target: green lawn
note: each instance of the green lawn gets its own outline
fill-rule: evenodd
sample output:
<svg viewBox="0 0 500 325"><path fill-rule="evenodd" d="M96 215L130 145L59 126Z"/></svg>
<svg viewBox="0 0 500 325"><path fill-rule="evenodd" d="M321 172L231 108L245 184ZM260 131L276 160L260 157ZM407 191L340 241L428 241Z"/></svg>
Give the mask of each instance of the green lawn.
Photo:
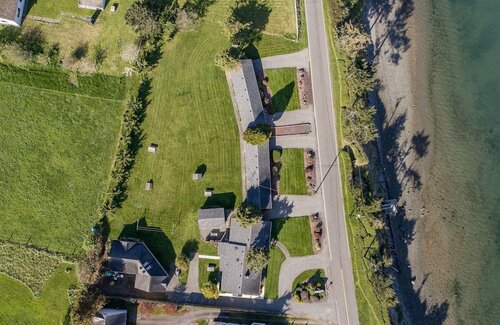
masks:
<svg viewBox="0 0 500 325"><path fill-rule="evenodd" d="M305 177L304 156L304 149L291 148L291 149L282 149L281 162L282 166L279 173L278 193L285 194L306 195L308 194Z"/></svg>
<svg viewBox="0 0 500 325"><path fill-rule="evenodd" d="M78 0L56 0L58 1L50 0L28 0L29 2L28 6L29 10L27 13L29 15L47 18L56 19L60 18L61 12L63 12L80 16L92 16L95 10L82 9L78 7Z"/></svg>
<svg viewBox="0 0 500 325"><path fill-rule="evenodd" d="M219 264L219 260L205 259L199 259L199 268L198 273L199 271L198 280L200 289L204 284L208 282L216 284L218 283ZM215 271L213 272L207 272L207 266L211 265L215 265Z"/></svg>
<svg viewBox="0 0 500 325"><path fill-rule="evenodd" d="M74 265L64 263L59 266L54 274L47 281L40 295L35 298L30 290L24 284L0 273L0 290L3 298L0 307L0 324L33 324L56 325L65 323L69 307L67 288L71 285L76 283L76 278L74 270L68 273L64 272L68 266L74 268Z"/></svg>
<svg viewBox="0 0 500 325"><path fill-rule="evenodd" d="M273 246L270 250L270 260L267 269L267 273L265 281L265 299L277 299L279 295L278 289L279 281L279 276L280 270L282 263L286 260L285 256L277 246Z"/></svg>
<svg viewBox="0 0 500 325"><path fill-rule="evenodd" d="M276 219L272 220L272 237L282 243L287 249L291 256L300 256L311 255L313 254L312 247L312 240L309 222L309 217L291 217L293 218L281 219Z"/></svg>
<svg viewBox="0 0 500 325"><path fill-rule="evenodd" d="M183 31L163 47L162 58L152 74L152 88L146 119L143 125L145 138L129 180L128 197L123 206L111 219L111 236L116 239L121 233L134 236L134 222L141 218L149 225L160 227L164 233L139 232L139 236L143 237L148 245L164 264L168 264L182 251L200 251L215 256L217 248L200 240L197 219L197 210L204 206L221 206L232 208L241 201L241 175L238 131L225 74L214 65L214 55L229 45L229 41L217 24L205 19L195 31ZM207 169L202 181L192 182L192 174L199 166ZM147 152L147 146L153 142L160 146L155 154ZM214 195L208 199L202 194L206 187L214 188ZM153 191L145 191L145 185L148 179L153 179L154 187Z"/></svg>
<svg viewBox="0 0 500 325"><path fill-rule="evenodd" d="M81 247L82 239L99 218L99 209L102 204L102 195L107 186L108 177L114 156L123 108L122 100L103 98L98 96L118 97L123 95L122 91L103 94L101 90L107 88L106 79L97 76L99 83L94 84L91 77L82 78L81 88L64 85L59 73L42 73L42 77L35 71L12 74L12 70L0 66L0 175L0 211L3 223L0 237L22 242L28 242L52 249L71 253ZM118 87L121 83L112 83ZM6 77L10 83L5 83Z"/></svg>
<svg viewBox="0 0 500 325"><path fill-rule="evenodd" d="M293 281L292 288L294 290L296 289L297 285L301 283L310 279L320 279L325 277L325 271L322 269L313 269L311 270L307 270L302 273Z"/></svg>
<svg viewBox="0 0 500 325"><path fill-rule="evenodd" d="M268 79L268 87L270 88L272 95L272 105L270 113L274 113L295 110L300 108L296 76L298 71L294 68L282 68L280 69L273 69L265 70L265 75Z"/></svg>

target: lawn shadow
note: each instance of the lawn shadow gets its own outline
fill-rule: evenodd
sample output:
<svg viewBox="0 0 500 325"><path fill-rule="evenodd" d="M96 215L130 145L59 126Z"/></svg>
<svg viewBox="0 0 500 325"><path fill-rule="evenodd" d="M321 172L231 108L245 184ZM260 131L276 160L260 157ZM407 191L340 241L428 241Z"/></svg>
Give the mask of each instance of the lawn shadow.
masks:
<svg viewBox="0 0 500 325"><path fill-rule="evenodd" d="M195 13L199 18L201 18L205 16L209 6L211 6L214 2L215 4L215 0L187 0L184 4L182 8L187 11Z"/></svg>
<svg viewBox="0 0 500 325"><path fill-rule="evenodd" d="M294 90L296 85L295 86L295 81L292 81L283 88L281 89L276 93L272 95L271 100L271 109L270 114L274 114L280 112L284 112L287 108L290 101L293 95Z"/></svg>
<svg viewBox="0 0 500 325"><path fill-rule="evenodd" d="M231 39L232 43L237 45L241 48L245 48L249 45L262 39L262 32L264 31L267 24L272 10L268 5L266 1L256 0L248 0L246 1L237 1L235 5L232 6L228 22L231 24L239 27L240 28L231 35Z"/></svg>
<svg viewBox="0 0 500 325"><path fill-rule="evenodd" d="M226 209L234 209L236 200L236 195L232 192L227 192L223 193L220 193L212 194L212 196L208 197L202 207L202 209L213 208L222 207Z"/></svg>

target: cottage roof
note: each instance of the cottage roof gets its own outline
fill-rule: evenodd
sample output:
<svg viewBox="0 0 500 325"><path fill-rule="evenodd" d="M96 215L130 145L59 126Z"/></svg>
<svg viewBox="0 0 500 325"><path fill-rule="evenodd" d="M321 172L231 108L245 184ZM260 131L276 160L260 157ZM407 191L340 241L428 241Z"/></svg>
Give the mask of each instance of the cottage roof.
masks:
<svg viewBox="0 0 500 325"><path fill-rule="evenodd" d="M209 231L213 229L225 229L225 212L224 208L212 208L210 209L202 209L198 210L198 221L200 230L207 230Z"/></svg>
<svg viewBox="0 0 500 325"><path fill-rule="evenodd" d="M18 1L16 0L4 0L0 1L0 18L3 18L11 20L15 20L17 13L17 5Z"/></svg>
<svg viewBox="0 0 500 325"><path fill-rule="evenodd" d="M169 277L168 274L144 243L138 242L119 240L113 240L111 246L108 263L110 268L114 270L122 273L135 275L135 287L146 292L155 292L164 290Z"/></svg>

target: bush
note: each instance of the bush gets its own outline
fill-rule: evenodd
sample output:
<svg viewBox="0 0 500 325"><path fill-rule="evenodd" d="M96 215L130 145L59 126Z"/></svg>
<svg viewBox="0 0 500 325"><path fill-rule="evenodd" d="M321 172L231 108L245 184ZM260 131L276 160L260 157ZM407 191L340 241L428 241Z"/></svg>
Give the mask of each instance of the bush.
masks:
<svg viewBox="0 0 500 325"><path fill-rule="evenodd" d="M180 272L186 273L188 272L190 263L189 259L186 255L182 254L176 258L176 266L182 271Z"/></svg>
<svg viewBox="0 0 500 325"><path fill-rule="evenodd" d="M59 58L60 52L59 43L54 43L49 49L48 53L47 54L48 60L50 65L54 67L59 65Z"/></svg>
<svg viewBox="0 0 500 325"><path fill-rule="evenodd" d="M280 162L282 153L280 150L273 150L272 153L273 162L276 164L276 163Z"/></svg>
<svg viewBox="0 0 500 325"><path fill-rule="evenodd" d="M265 268L268 264L270 258L268 250L263 248L251 248L247 253L245 259L247 267L253 272L258 272Z"/></svg>
<svg viewBox="0 0 500 325"><path fill-rule="evenodd" d="M149 38L160 32L161 28L159 21L161 11L159 7L154 3L155 1L142 0L134 2L125 14L125 20L126 24L130 25L134 31L138 34L141 39L144 40Z"/></svg>
<svg viewBox="0 0 500 325"><path fill-rule="evenodd" d="M234 216L234 217L243 227L247 227L256 223L262 219L262 215L261 211L257 206L250 204L246 202L242 202L238 207Z"/></svg>
<svg viewBox="0 0 500 325"><path fill-rule="evenodd" d="M43 31L40 27L37 26L33 27L29 27L24 30L21 35L19 39L19 44L21 49L26 53L32 55L36 55L40 54L44 52L44 48L46 44L46 39L45 35Z"/></svg>
<svg viewBox="0 0 500 325"><path fill-rule="evenodd" d="M180 31L192 29L195 25L197 21L198 17L198 15L193 12L182 9L178 11L178 12L175 23L178 30Z"/></svg>
<svg viewBox="0 0 500 325"><path fill-rule="evenodd" d="M211 299L217 299L219 296L219 291L217 285L218 284L210 283L205 283L200 289L200 291L206 298Z"/></svg>
<svg viewBox="0 0 500 325"><path fill-rule="evenodd" d="M254 145L261 145L266 143L270 138L272 134L272 130L270 126L267 124L258 124L255 126L251 126L246 129L243 134L243 139L248 143Z"/></svg>
<svg viewBox="0 0 500 325"><path fill-rule="evenodd" d="M71 313L71 317L73 321L73 324L79 325L83 325L92 324L92 318L96 313L100 309L104 306L106 302L106 298L99 289L94 286L89 286L82 289L77 297L75 302L72 306Z"/></svg>
<svg viewBox="0 0 500 325"><path fill-rule="evenodd" d="M92 56L92 60L96 68L99 68L107 57L107 53L106 49L99 44L97 44L94 48L93 54Z"/></svg>
<svg viewBox="0 0 500 325"><path fill-rule="evenodd" d="M11 44L17 41L19 38L21 34L21 29L12 26L8 26L1 29L0 30L0 46L5 45Z"/></svg>

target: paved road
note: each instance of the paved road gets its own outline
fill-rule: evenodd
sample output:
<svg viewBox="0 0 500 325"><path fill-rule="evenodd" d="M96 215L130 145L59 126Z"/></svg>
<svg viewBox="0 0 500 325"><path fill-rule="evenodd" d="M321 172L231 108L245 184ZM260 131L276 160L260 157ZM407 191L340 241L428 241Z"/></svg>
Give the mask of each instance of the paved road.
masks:
<svg viewBox="0 0 500 325"><path fill-rule="evenodd" d="M315 118L318 141L320 168L320 174L324 179L322 185L327 231L329 242L331 269L333 277L333 303L337 306L337 323L350 325L359 323L351 261L348 242L341 186L339 165L336 159L338 151L336 141L333 104L333 100L327 37L325 26L322 0L306 0L305 5L310 58Z"/></svg>

